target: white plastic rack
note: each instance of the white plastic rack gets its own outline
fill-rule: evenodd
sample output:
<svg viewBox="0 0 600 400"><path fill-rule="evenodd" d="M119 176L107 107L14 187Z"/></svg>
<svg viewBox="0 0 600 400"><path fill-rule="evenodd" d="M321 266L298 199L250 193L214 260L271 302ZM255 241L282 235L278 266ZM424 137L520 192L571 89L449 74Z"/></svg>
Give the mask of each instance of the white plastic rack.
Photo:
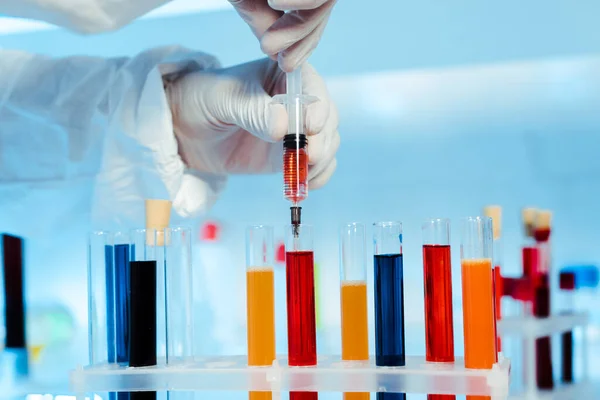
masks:
<svg viewBox="0 0 600 400"><path fill-rule="evenodd" d="M515 336L523 338L525 352L524 356L525 368L524 374L526 378L523 392L509 397L510 400L534 400L559 399L563 400L589 398L583 395L591 390L592 386L587 380L587 340L585 329L582 337L581 352L583 356L584 374L582 382L566 385L557 385L554 390L538 390L535 380L535 340L542 337L552 336L578 328L585 328L589 322L589 315L583 311L575 313L553 315L546 318L524 317L511 317L501 320L498 325L498 332L502 337Z"/></svg>
<svg viewBox="0 0 600 400"><path fill-rule="evenodd" d="M405 367L376 367L373 360L362 362L346 362L335 356L321 356L315 367L288 367L286 358L279 358L269 367L248 367L246 356L229 356L227 357L204 358L176 365L136 368L121 367L113 364L79 368L70 374L71 389L80 398L89 393L147 391L274 391L357 392L392 392L485 395L500 400L506 399L508 395L510 363L508 359L502 359L490 370L477 370L465 369L463 358L458 358L454 364L426 363L424 357L407 357Z"/></svg>

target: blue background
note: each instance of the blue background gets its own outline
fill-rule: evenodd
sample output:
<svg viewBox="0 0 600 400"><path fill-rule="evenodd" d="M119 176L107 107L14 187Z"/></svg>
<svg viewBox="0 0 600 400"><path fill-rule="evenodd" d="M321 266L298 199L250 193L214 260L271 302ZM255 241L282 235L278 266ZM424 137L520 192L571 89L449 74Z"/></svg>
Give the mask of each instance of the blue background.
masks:
<svg viewBox="0 0 600 400"><path fill-rule="evenodd" d="M579 1L576 6L561 1L497 2L466 1L446 3L431 0L415 2L345 0L338 3L322 41L310 61L323 74L340 111L341 146L336 174L325 188L311 193L304 206L305 222L315 225L315 247L320 279L320 353L339 353L338 224L351 221L401 220L404 224L405 283L408 355L424 355L423 301L420 224L425 217L450 217L453 221L453 264L458 265L458 218L478 214L486 203L503 205L503 260L507 275L520 272L520 207L539 206L554 211L554 268L570 263L595 262L600 258L598 196L600 192L600 112L600 29L596 26L600 5L593 1ZM49 308L71 324L48 323L64 341L52 351L52 345L39 362L47 366L47 379L64 377L65 371L87 361L87 320L85 239L88 226L91 181L81 180L68 182L0 184L0 228L19 234L23 225L40 226L33 234L28 228L27 271L28 303L35 309ZM217 220L223 228L218 243L195 242L196 328L199 354L238 354L245 351L244 228L253 222L284 226L289 214L281 193L281 176L234 176L222 198L204 220L187 221L196 231L205 219ZM138 21L118 32L83 38L59 29L0 36L0 46L59 56L82 54L105 56L133 55L149 47L175 43L214 54L227 66L262 57L256 40L232 9ZM278 352L286 352L283 268L277 274ZM462 354L462 340L459 268L454 268L456 352ZM599 328L589 329L596 357L589 357L597 367ZM582 303L598 300L593 292Z"/></svg>

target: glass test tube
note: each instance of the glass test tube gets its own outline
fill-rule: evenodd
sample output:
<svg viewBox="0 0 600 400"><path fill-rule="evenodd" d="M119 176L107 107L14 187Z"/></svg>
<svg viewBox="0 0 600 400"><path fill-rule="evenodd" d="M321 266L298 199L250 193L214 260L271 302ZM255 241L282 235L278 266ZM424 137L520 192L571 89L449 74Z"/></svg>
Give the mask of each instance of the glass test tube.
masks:
<svg viewBox="0 0 600 400"><path fill-rule="evenodd" d="M422 224L423 243L423 261L425 304L426 352L426 361L431 362L454 362L453 314L452 297L452 280L450 234L450 221L446 219L429 219ZM428 394L428 400L455 400L455 395Z"/></svg>
<svg viewBox="0 0 600 400"><path fill-rule="evenodd" d="M294 236L294 226L290 225L286 228L286 280L288 344L288 362L290 366L302 366L317 365L316 350L315 290L314 285L314 263L312 226L302 224L298 232L298 237Z"/></svg>
<svg viewBox="0 0 600 400"><path fill-rule="evenodd" d="M544 210L538 210L535 217L533 236L537 244L538 258L537 269L534 275L534 283L533 314L538 318L546 318L550 316L551 305L550 290L550 256L551 254L549 241L551 232L551 212ZM553 371L551 349L551 337L543 337L537 339L535 344L536 352L536 377L538 389L550 389L554 388Z"/></svg>
<svg viewBox="0 0 600 400"><path fill-rule="evenodd" d="M4 348L2 352L0 370L5 373L3 377L7 383L19 381L25 379L29 372L29 364L26 337L26 311L24 294L25 290L24 283L25 268L24 261L25 241L20 237L8 234L2 234L0 243L2 247L2 275L4 294L4 323L5 329Z"/></svg>
<svg viewBox="0 0 600 400"><path fill-rule="evenodd" d="M252 366L260 366L271 365L275 359L275 330L274 307L274 241L272 226L259 225L246 228L246 256L247 308L248 330L247 334L248 346L248 364Z"/></svg>
<svg viewBox="0 0 600 400"><path fill-rule="evenodd" d="M561 381L564 383L573 383L573 331L569 330L561 334ZM573 313L575 309L574 293L576 288L575 281L575 274L572 272L563 272L560 273L559 286L563 295L562 304L562 314L568 315Z"/></svg>
<svg viewBox="0 0 600 400"><path fill-rule="evenodd" d="M302 224L297 226L291 225L286 226L285 240L286 252L286 286L287 308L288 354L288 366L311 366L317 364L316 340L315 286L314 271L313 234L311 225ZM319 397L316 392L290 392L290 400L315 400Z"/></svg>
<svg viewBox="0 0 600 400"><path fill-rule="evenodd" d="M272 226L259 225L248 227L246 231L246 255L247 325L248 366L271 366L276 357L275 350L275 317L274 294L274 241L273 230ZM249 392L249 400L271 400L272 392Z"/></svg>
<svg viewBox="0 0 600 400"><path fill-rule="evenodd" d="M376 360L376 366L405 366L405 341L404 318L402 231L402 223L393 222L378 222L373 225L374 259L375 340ZM404 400L407 396L403 393L377 393L378 400Z"/></svg>
<svg viewBox="0 0 600 400"><path fill-rule="evenodd" d="M89 357L90 365L94 365L106 363L128 366L130 351L129 345L130 327L129 277L130 261L130 252L129 235L123 232L97 231L90 234L88 240L88 291ZM111 393L107 395L110 400L129 400L129 392Z"/></svg>
<svg viewBox="0 0 600 400"><path fill-rule="evenodd" d="M426 350L426 360L430 362L454 362L453 314L452 299L452 281L450 235L450 221L446 219L429 219L422 225L423 241L423 252L425 300Z"/></svg>
<svg viewBox="0 0 600 400"><path fill-rule="evenodd" d="M492 233L492 219L487 217L467 217L462 222L461 258L462 276L462 287L464 338L465 366L472 369L491 369L493 365L497 361L494 298L492 262L492 248L493 244Z"/></svg>
<svg viewBox="0 0 600 400"><path fill-rule="evenodd" d="M90 364L113 363L128 365L128 338L129 321L128 314L129 306L128 302L129 282L129 239L127 234L122 232L96 231L89 234L88 251L89 333L89 354Z"/></svg>
<svg viewBox="0 0 600 400"><path fill-rule="evenodd" d="M189 228L179 227L162 229L136 229L131 232L132 244L132 261L156 261L156 274L157 288L156 292L157 334L157 355L159 364L171 364L184 362L190 360L193 354L192 285L191 252L191 232Z"/></svg>
<svg viewBox="0 0 600 400"><path fill-rule="evenodd" d="M364 224L358 223L343 224L340 230L340 286L342 345L342 360L353 361L369 359L368 338L367 285L366 233ZM344 393L344 400L369 400L369 393Z"/></svg>

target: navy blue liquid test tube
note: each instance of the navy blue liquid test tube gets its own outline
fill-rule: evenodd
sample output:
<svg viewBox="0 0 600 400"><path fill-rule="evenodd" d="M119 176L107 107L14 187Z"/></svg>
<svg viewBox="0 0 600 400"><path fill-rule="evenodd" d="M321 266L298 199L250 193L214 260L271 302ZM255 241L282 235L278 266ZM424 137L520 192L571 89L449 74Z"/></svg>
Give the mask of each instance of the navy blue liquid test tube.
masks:
<svg viewBox="0 0 600 400"><path fill-rule="evenodd" d="M380 222L373 225L374 258L374 281L375 291L374 295L375 311L375 339L376 365L392 367L405 366L405 342L404 319L403 282L402 227L402 223L398 222ZM378 400L406 400L406 393L380 393L376 394Z"/></svg>

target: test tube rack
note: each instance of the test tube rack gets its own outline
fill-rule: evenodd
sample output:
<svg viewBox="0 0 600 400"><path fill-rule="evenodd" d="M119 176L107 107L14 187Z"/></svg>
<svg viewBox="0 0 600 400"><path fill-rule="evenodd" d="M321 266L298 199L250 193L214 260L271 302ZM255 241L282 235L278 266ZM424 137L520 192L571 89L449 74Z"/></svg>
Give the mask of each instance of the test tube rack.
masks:
<svg viewBox="0 0 600 400"><path fill-rule="evenodd" d="M284 391L343 392L386 392L460 394L490 396L494 399L508 399L510 360L502 359L489 370L464 369L464 359L458 358L454 364L427 363L424 357L408 356L405 367L376 367L373 359L363 362L348 362L334 356L319 356L317 367L288 367L286 357L279 357L271 367L248 367L246 356L225 356L211 358L199 358L175 365L135 368L117 366L113 364L79 368L71 373L70 380L72 391L82 400L86 393L101 392L167 391L271 391L276 393Z"/></svg>
<svg viewBox="0 0 600 400"><path fill-rule="evenodd" d="M587 370L588 362L586 358L588 353L588 341L585 329L589 322L589 315L585 312L575 312L570 314L560 315L553 315L546 318L524 317L511 317L505 318L498 322L498 334L504 337L521 337L524 341L524 349L528 366L525 365L527 379L524 383L524 392L509 396L509 400L528 400L559 399L563 400L581 398L581 394L586 393L590 386ZM584 366L583 375L580 382L563 385L556 385L553 391L543 390L538 390L535 379L535 339L551 336L572 330L576 328L583 328L582 345L581 353L584 358L582 361Z"/></svg>

